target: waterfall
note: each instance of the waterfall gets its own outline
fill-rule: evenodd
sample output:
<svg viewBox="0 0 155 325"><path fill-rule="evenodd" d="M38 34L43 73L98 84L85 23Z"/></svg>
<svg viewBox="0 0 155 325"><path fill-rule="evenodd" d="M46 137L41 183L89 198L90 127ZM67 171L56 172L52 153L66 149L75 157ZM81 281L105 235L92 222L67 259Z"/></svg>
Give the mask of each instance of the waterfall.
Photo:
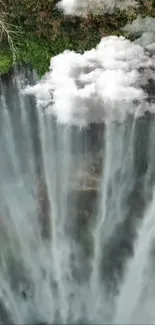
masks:
<svg viewBox="0 0 155 325"><path fill-rule="evenodd" d="M155 122L153 110L153 102L149 103L144 85L144 73L141 87L133 85L135 81L141 82L138 73L132 72L138 64L129 62L127 70L129 81L123 72L125 61L121 51L119 59L120 70L116 68L116 64L106 55L106 51L114 55L113 46L123 46L129 42L115 37L104 42L98 46L98 51L104 50L103 60L105 65L101 76L102 64L97 64L96 73L92 72L99 56L92 51L86 53L89 64L74 53L65 52L66 63L61 74L59 60L63 59L62 54L54 59L52 69L41 81L37 79L36 74L28 68L16 68L10 75L1 77L0 84L0 245L0 320L2 324L115 324L155 324L154 309L155 290L154 279L154 250L155 228L154 224L155 184L154 132ZM150 64L140 47L135 46L148 74ZM68 86L65 77L65 71L69 71ZM96 81L96 88L92 89L91 80ZM124 83L127 90L123 89L121 78L125 78ZM72 76L79 92L73 87ZM56 66L59 71L61 78L56 73ZM71 61L73 70L68 70ZM130 61L133 49L129 49L130 53ZM97 95L93 90L99 88ZM107 88L109 81L112 88ZM108 80L108 73L105 69L110 69ZM103 84L103 94L100 88ZM111 69L116 69L114 74Z"/></svg>

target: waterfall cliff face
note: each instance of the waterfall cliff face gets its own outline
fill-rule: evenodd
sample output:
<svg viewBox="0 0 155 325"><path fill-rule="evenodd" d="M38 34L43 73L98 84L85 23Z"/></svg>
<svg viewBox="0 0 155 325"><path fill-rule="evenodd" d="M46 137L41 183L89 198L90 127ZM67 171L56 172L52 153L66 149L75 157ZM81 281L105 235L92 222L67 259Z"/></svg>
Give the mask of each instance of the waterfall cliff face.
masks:
<svg viewBox="0 0 155 325"><path fill-rule="evenodd" d="M112 121L108 123L92 123L81 129L76 126L59 124L55 118L46 114L44 109L37 105L32 95L23 95L23 88L28 84L36 84L36 75L28 69L15 70L12 75L1 78L0 85L0 319L2 324L10 323L19 324L57 324L134 324L155 323L154 310L155 289L154 280L155 262L154 264L155 212L155 152L155 121L154 114L147 112L137 119L134 114L127 114L123 121Z"/></svg>

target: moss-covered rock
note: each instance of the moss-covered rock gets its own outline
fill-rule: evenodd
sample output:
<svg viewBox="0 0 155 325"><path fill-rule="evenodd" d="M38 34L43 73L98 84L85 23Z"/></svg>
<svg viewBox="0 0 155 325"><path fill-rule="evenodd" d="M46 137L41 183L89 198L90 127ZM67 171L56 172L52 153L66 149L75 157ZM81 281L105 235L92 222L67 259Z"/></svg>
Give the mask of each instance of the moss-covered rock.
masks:
<svg viewBox="0 0 155 325"><path fill-rule="evenodd" d="M0 73L3 74L8 72L8 71L12 66L13 61L12 58L11 53L7 51L5 52L4 50L0 50Z"/></svg>

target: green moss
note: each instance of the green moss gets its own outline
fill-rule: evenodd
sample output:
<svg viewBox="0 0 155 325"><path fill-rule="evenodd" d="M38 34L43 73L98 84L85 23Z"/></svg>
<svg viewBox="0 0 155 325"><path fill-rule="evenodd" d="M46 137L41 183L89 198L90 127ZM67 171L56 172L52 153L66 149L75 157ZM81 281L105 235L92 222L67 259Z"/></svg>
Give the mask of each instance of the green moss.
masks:
<svg viewBox="0 0 155 325"><path fill-rule="evenodd" d="M11 53L7 51L5 52L4 52L0 50L0 74L2 74L7 73L12 66L12 58Z"/></svg>
<svg viewBox="0 0 155 325"><path fill-rule="evenodd" d="M20 40L17 51L17 62L22 62L31 64L33 68L37 71L38 75L40 76L45 73L48 69L50 60L51 54L50 44L46 41L46 42L42 39L40 40L31 36L32 35L27 34L22 40Z"/></svg>

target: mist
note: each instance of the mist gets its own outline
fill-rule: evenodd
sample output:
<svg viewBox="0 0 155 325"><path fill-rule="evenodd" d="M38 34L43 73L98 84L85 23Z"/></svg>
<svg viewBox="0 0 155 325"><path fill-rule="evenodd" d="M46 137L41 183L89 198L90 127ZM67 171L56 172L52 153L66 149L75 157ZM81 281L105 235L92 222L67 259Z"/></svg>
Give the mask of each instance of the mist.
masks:
<svg viewBox="0 0 155 325"><path fill-rule="evenodd" d="M86 16L91 13L98 14L102 15L108 13L112 14L117 7L118 9L122 10L126 9L130 7L137 7L138 5L138 1L136 0L82 0L62 0L56 5L59 9L63 10L64 14L68 15L79 16Z"/></svg>

